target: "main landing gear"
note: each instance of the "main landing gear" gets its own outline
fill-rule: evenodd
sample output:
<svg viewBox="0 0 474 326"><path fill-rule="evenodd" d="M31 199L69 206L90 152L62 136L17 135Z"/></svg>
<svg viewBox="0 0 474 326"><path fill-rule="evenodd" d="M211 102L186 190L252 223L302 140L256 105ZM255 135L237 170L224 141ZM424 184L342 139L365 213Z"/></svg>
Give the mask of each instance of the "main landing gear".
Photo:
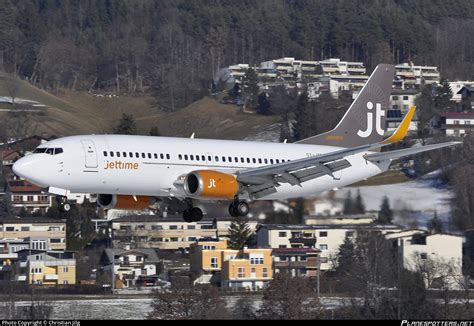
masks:
<svg viewBox="0 0 474 326"><path fill-rule="evenodd" d="M192 202L193 201L189 201L187 206L188 206L183 212L183 217L184 221L189 223L192 222L197 222L201 221L203 217L203 213L201 209L197 207L193 207Z"/></svg>
<svg viewBox="0 0 474 326"><path fill-rule="evenodd" d="M229 214L233 217L246 216L249 212L249 205L244 201L240 201L242 200L235 199L229 206Z"/></svg>

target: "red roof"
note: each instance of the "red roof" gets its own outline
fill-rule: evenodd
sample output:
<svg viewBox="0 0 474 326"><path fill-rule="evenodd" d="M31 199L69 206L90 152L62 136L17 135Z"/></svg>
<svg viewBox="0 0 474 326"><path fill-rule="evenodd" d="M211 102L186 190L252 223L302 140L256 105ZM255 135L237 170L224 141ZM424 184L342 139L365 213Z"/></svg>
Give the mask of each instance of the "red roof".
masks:
<svg viewBox="0 0 474 326"><path fill-rule="evenodd" d="M440 115L438 116L446 118L467 119L474 119L474 112L443 112L438 114Z"/></svg>
<svg viewBox="0 0 474 326"><path fill-rule="evenodd" d="M25 180L10 180L6 183L8 183L8 187L11 193L41 193L41 187L40 187L29 182Z"/></svg>
<svg viewBox="0 0 474 326"><path fill-rule="evenodd" d="M3 150L5 151L0 151L0 159L5 160L12 160L20 157L21 156L19 152L15 150Z"/></svg>

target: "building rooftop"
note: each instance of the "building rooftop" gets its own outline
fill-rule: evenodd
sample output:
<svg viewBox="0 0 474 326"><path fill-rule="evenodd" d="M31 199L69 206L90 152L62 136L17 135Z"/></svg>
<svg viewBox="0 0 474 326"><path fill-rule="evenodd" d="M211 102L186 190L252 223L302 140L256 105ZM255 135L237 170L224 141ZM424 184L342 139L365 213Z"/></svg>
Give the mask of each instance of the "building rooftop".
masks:
<svg viewBox="0 0 474 326"><path fill-rule="evenodd" d="M275 224L263 224L258 229L265 228L269 230L301 230L324 229L361 229L384 230L398 230L404 228L398 225L392 224L340 224L334 225L336 224L318 225L297 225Z"/></svg>
<svg viewBox="0 0 474 326"><path fill-rule="evenodd" d="M7 181L7 187L11 193L40 193L42 192L41 187L40 187L29 182L25 180L11 180Z"/></svg>
<svg viewBox="0 0 474 326"><path fill-rule="evenodd" d="M442 112L438 114L441 117L447 118L452 119L450 118L463 119L474 119L474 112Z"/></svg>
<svg viewBox="0 0 474 326"><path fill-rule="evenodd" d="M158 256L155 250L153 249L132 249L128 250L120 249L112 249L108 248L110 249L104 249L104 253L106 256L108 261L112 263L112 254L116 257L125 256L131 254L142 254L146 256L146 260L145 262L151 263L155 262L157 263L160 261Z"/></svg>
<svg viewBox="0 0 474 326"><path fill-rule="evenodd" d="M274 248L273 250L272 248L272 253L281 254L302 254L313 253L317 253L321 252L321 250L314 248Z"/></svg>
<svg viewBox="0 0 474 326"><path fill-rule="evenodd" d="M0 224L29 223L40 223L44 224L45 223L49 224L58 223L64 224L67 221L64 219L56 219L37 217L16 217L18 218L14 218L0 219Z"/></svg>

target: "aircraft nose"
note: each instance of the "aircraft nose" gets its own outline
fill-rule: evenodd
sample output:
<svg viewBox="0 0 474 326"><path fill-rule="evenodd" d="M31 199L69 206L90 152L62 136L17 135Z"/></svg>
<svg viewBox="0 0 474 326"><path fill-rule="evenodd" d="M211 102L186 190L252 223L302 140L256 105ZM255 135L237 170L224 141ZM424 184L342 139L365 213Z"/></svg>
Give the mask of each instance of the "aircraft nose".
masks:
<svg viewBox="0 0 474 326"><path fill-rule="evenodd" d="M25 179L31 179L34 173L33 165L33 161L34 161L31 156L26 156L14 163L13 168L12 168L14 173L18 176Z"/></svg>

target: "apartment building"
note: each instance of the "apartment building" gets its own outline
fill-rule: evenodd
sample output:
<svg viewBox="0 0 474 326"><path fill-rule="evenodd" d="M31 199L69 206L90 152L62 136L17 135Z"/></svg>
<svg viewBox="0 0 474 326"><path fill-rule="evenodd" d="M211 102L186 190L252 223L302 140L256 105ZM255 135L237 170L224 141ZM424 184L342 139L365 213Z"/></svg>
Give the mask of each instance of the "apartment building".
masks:
<svg viewBox="0 0 474 326"><path fill-rule="evenodd" d="M75 253L64 251L50 251L25 249L17 252L18 258L11 266L14 281L21 282L26 282L27 284L48 285L67 285L76 283L76 266Z"/></svg>
<svg viewBox="0 0 474 326"><path fill-rule="evenodd" d="M346 237L352 238L356 236L359 230L375 232L381 234L400 231L402 227L391 224L386 225L364 224L350 224L328 225L291 225L269 224L260 226L257 231L257 246L261 248L315 248L321 250L320 255L321 271L331 270L333 267L331 260L338 252L340 246Z"/></svg>
<svg viewBox="0 0 474 326"><path fill-rule="evenodd" d="M412 62L408 63L403 63L395 66L396 71L395 80L395 85L401 88L406 89L410 88L419 87L423 84L439 84L440 80L440 74L436 66L416 66Z"/></svg>
<svg viewBox="0 0 474 326"><path fill-rule="evenodd" d="M189 249L190 245L203 238L213 238L217 237L224 238L228 235L228 230L233 219L204 219L199 222L186 223L181 217L156 218L156 216L142 215L140 216L127 216L110 221L113 234L114 244L117 248L128 244L131 248L149 248L165 250L185 250ZM257 223L256 221L249 222L251 228L255 231Z"/></svg>
<svg viewBox="0 0 474 326"><path fill-rule="evenodd" d="M19 211L23 208L27 210L29 213L40 212L45 213L52 205L53 201L53 197L47 194L43 193L41 187L33 184L25 180L8 180L6 183L5 196L7 196L13 207L18 211Z"/></svg>
<svg viewBox="0 0 474 326"><path fill-rule="evenodd" d="M437 133L441 133L447 136L462 137L469 133L473 130L474 126L474 113L470 112L444 112L436 114L431 120L430 123L433 132Z"/></svg>
<svg viewBox="0 0 474 326"><path fill-rule="evenodd" d="M102 266L102 271L110 275L113 267L116 277L116 284L119 288L135 286L155 286L159 280L157 273L160 263L159 257L154 249L143 249L138 249L125 250L121 249L105 249L101 257L100 262Z"/></svg>
<svg viewBox="0 0 474 326"><path fill-rule="evenodd" d="M316 277L318 273L319 263L319 256L320 250L312 248L277 248L272 250L273 266L274 273L288 273L293 276L306 277Z"/></svg>
<svg viewBox="0 0 474 326"><path fill-rule="evenodd" d="M427 287L436 287L441 276L448 276L449 287L458 288L457 280L462 276L462 266L463 244L464 239L462 236L447 234L431 234L423 230L414 230L408 230L395 233L386 234L385 238L392 242L392 246L397 252L403 267L409 270L422 272Z"/></svg>
<svg viewBox="0 0 474 326"><path fill-rule="evenodd" d="M212 241L201 241L191 245L190 252L191 263L190 268L196 277L196 283L208 283L219 284L224 288L239 290L243 289L248 290L257 290L263 288L273 277L271 249L253 249L245 248L242 250L237 250L229 249L226 240L216 240Z"/></svg>
<svg viewBox="0 0 474 326"><path fill-rule="evenodd" d="M0 238L4 244L8 244L9 250L15 252L22 249L45 250L66 250L66 220L53 220L41 218L21 218L17 219L0 220Z"/></svg>

